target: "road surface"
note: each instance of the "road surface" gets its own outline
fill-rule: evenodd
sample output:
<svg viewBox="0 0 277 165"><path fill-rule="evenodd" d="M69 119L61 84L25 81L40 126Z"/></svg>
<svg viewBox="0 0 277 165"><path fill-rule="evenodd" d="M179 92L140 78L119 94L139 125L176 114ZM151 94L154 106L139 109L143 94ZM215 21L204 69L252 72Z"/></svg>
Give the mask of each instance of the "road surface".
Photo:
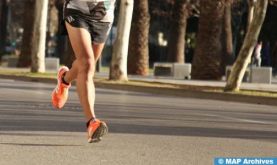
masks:
<svg viewBox="0 0 277 165"><path fill-rule="evenodd" d="M0 165L16 165L20 164L37 165L69 165L84 164L103 165L205 165L212 164L215 157L277 157L277 107L270 106L198 99L193 99L152 94L104 89L97 89L96 110L98 117L108 122L110 132L100 143L88 144L86 137L85 119L78 101L75 87L71 88L70 97L68 102L62 111L53 109L50 102L50 94L55 85L49 84L0 79Z"/></svg>

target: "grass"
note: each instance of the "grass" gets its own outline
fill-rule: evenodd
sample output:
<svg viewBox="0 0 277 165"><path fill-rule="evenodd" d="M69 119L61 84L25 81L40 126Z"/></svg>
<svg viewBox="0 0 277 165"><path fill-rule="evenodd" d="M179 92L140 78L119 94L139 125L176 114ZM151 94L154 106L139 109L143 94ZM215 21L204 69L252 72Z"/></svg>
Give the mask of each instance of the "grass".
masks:
<svg viewBox="0 0 277 165"><path fill-rule="evenodd" d="M260 91L256 90L241 90L237 92L224 92L224 89L221 87L200 86L188 85L183 85L171 84L156 82L135 81L122 82L116 81L110 81L106 79L101 78L97 78L94 80L98 83L114 85L119 85L136 86L143 87L158 88L156 89L162 88L178 90L178 89L182 90L193 91L210 92L215 93L224 93L236 95L256 96L265 97L277 98L277 92ZM56 73L32 73L27 69L16 69L0 68L0 75L11 75L20 77L41 78L46 78L53 79L56 77ZM103 66L102 71L108 71L108 67L104 67Z"/></svg>
<svg viewBox="0 0 277 165"><path fill-rule="evenodd" d="M10 69L0 69L0 74L2 75L6 75L21 76L31 77L36 78L36 77L43 78L54 78L56 75L56 73L32 73L26 70L25 72L25 70L21 71Z"/></svg>
<svg viewBox="0 0 277 165"><path fill-rule="evenodd" d="M211 92L214 93L223 93L235 95L257 96L266 97L270 97L277 98L277 92L272 92L253 90L241 90L237 92L224 92L224 88L220 87L203 86L183 85L170 84L164 83L154 82L134 81L122 82L114 81L110 81L106 79L98 79L97 82L108 84L121 85L137 86L144 87L166 88L169 89L177 89L191 91Z"/></svg>
<svg viewBox="0 0 277 165"><path fill-rule="evenodd" d="M257 96L268 97L272 97L277 98L277 92L266 92L262 91L248 90L241 90L238 92L232 92L235 94L247 95L252 96Z"/></svg>
<svg viewBox="0 0 277 165"><path fill-rule="evenodd" d="M109 68L110 70L109 66L102 66L101 69L102 72L109 72ZM153 74L154 73L153 68L149 68L149 74Z"/></svg>

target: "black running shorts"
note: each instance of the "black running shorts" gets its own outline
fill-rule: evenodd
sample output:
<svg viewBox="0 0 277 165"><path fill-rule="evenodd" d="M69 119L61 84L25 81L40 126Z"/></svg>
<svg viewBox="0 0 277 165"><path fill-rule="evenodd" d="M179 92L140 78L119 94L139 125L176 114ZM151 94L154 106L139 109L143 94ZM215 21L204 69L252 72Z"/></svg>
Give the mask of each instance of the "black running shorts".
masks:
<svg viewBox="0 0 277 165"><path fill-rule="evenodd" d="M91 34L91 38L93 43L103 43L107 40L108 34L112 26L113 21L114 17L114 10L115 0L66 0L65 4L64 5L64 17L63 19L72 26L78 28L83 28L87 30Z"/></svg>

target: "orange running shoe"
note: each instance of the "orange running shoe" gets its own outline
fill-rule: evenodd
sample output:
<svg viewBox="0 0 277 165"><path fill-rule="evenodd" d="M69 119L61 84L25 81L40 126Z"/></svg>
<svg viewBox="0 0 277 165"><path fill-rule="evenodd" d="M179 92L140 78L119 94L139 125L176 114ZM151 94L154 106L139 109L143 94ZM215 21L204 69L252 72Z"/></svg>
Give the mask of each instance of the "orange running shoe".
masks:
<svg viewBox="0 0 277 165"><path fill-rule="evenodd" d="M97 119L93 120L90 120L87 124L88 139L88 143L97 142L101 141L102 137L108 133L108 128L105 122L101 121Z"/></svg>
<svg viewBox="0 0 277 165"><path fill-rule="evenodd" d="M53 90L52 95L52 103L55 108L61 109L63 107L66 102L68 98L68 94L69 88L71 85L72 84L67 85L62 82L62 78L64 74L68 71L69 71L69 68L65 66L64 66L60 68L57 75L57 85L55 89Z"/></svg>

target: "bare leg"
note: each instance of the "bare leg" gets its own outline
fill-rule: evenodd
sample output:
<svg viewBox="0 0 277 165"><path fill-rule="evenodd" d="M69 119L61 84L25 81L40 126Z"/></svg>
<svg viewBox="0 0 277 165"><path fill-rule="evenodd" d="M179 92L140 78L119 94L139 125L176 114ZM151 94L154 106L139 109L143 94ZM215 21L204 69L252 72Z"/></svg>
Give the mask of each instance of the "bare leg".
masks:
<svg viewBox="0 0 277 165"><path fill-rule="evenodd" d="M75 28L70 25L67 22L66 24L69 35L70 40L76 57L76 60L74 61L72 69L66 74L65 79L65 80L69 82L73 80L77 77L77 92L79 96L80 102L84 111L84 113L87 119L88 120L92 118L96 118L94 110L95 94L95 89L93 81L93 77L95 69L95 61L96 63L95 57L91 43L91 39L90 35L87 30L79 28Z"/></svg>
<svg viewBox="0 0 277 165"><path fill-rule="evenodd" d="M77 60L74 60L74 61L70 70L67 72L66 73L64 77L64 80L69 83L70 83L76 79L78 74L78 67Z"/></svg>
<svg viewBox="0 0 277 165"><path fill-rule="evenodd" d="M102 53L105 43L93 43L93 47L94 55L96 62L98 61Z"/></svg>
<svg viewBox="0 0 277 165"><path fill-rule="evenodd" d="M72 65L72 68L67 72L66 73L65 78L64 76L65 81L69 83L73 81L77 78L78 73L78 69L77 60L75 60ZM93 48L95 63L95 67L96 65L96 63L99 59L102 53L104 47L104 43L93 43L92 48Z"/></svg>

